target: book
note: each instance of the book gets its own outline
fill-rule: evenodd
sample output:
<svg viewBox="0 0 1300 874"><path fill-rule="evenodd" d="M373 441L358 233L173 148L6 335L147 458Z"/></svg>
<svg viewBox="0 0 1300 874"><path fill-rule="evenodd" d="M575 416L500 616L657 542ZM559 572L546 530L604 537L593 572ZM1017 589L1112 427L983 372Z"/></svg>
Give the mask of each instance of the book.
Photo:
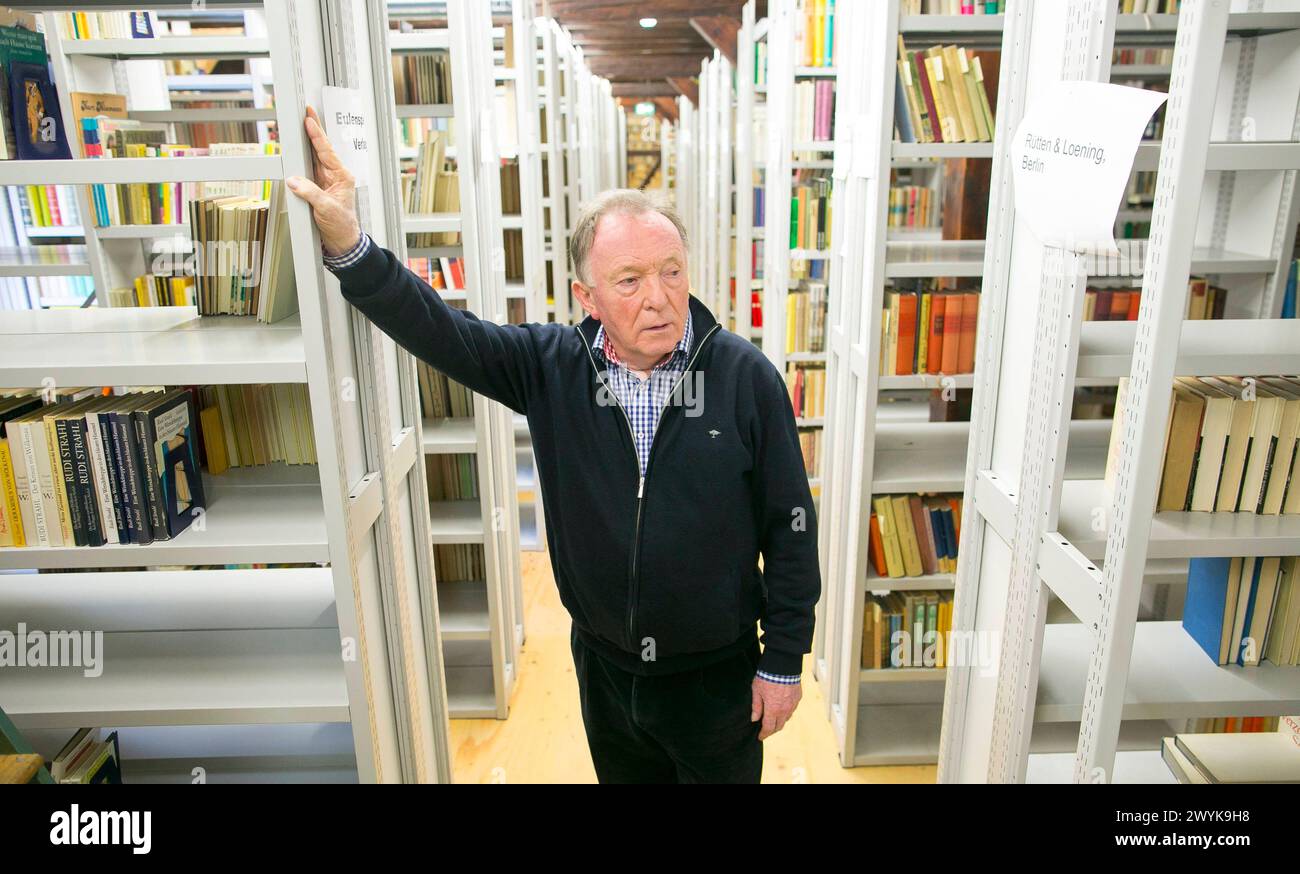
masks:
<svg viewBox="0 0 1300 874"><path fill-rule="evenodd" d="M1283 732L1250 732L1226 734L1178 734L1174 739L1177 749L1205 782L1217 784L1300 783L1300 752L1293 741Z"/></svg>
<svg viewBox="0 0 1300 874"><path fill-rule="evenodd" d="M8 64L9 105L13 118L17 158L24 160L68 159L72 157L67 133L61 113L57 91L50 77L47 63L34 63L13 61Z"/></svg>

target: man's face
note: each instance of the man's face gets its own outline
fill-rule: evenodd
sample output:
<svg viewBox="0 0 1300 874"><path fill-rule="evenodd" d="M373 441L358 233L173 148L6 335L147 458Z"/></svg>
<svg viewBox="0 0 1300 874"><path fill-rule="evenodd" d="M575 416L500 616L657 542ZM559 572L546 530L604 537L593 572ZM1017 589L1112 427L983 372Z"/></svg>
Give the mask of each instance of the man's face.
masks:
<svg viewBox="0 0 1300 874"><path fill-rule="evenodd" d="M632 369L647 371L672 351L683 336L690 294L684 245L672 221L655 211L634 215L611 213L600 218L586 264L592 287L575 280L572 291L590 315L601 321L621 359Z"/></svg>

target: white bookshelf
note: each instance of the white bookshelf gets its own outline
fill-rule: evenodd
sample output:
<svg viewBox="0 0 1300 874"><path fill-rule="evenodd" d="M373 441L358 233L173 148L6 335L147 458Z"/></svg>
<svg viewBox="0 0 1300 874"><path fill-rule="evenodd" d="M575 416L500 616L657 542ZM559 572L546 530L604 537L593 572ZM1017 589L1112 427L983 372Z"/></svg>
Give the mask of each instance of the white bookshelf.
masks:
<svg viewBox="0 0 1300 874"><path fill-rule="evenodd" d="M470 546L481 550L485 572L481 596L469 601L457 594L465 589L462 581L437 581L438 609L454 608L458 627L469 625L488 631L469 640L462 634L441 637L447 680L447 706L451 718L506 718L523 632L514 436L511 410L476 394L473 417L421 423L422 456L472 455L479 497L468 500L427 500L429 546ZM442 293L447 301L462 301L470 312L499 324L507 321L500 174L500 157L507 151L527 159L528 141L511 143L502 124L519 126L519 117L507 118L498 109L498 78L495 71L495 44L505 32L494 28L488 5L463 0L447 4L444 15L396 1L387 3L387 18L400 28L387 31L389 54L447 53L450 61L452 102L450 110L440 105L426 117L445 118L451 135L447 157L456 161L460 190L461 212L400 216L403 237L419 233L458 233L459 241L427 252L463 258L465 291ZM469 659L479 668L472 672L454 671L458 660ZM427 253L403 245L397 254L413 257ZM396 189L398 160L392 161L391 185ZM411 18L422 28L411 30L401 27ZM429 494L424 478L418 493ZM515 81L502 86L515 91ZM383 74L391 85L391 69Z"/></svg>
<svg viewBox="0 0 1300 874"><path fill-rule="evenodd" d="M895 141L894 89L900 33L911 51L935 44L983 45L1000 36L1003 16L900 16L898 2L837 5L835 45L858 47L838 57L834 144L793 144L794 149L815 148L831 161L835 242L829 251L800 254L829 256L830 298L828 315L826 413L822 447L820 520L823 590L814 654L817 676L828 691L827 704L844 765L919 764L937 760L944 671L936 669L860 669L863 614L867 592L952 590L953 574L890 579L877 577L868 559L872 498L885 494L930 493L960 494L965 491L965 457L970 431L969 422L930 422L927 403L898 420L894 402L935 390L969 389L976 379L972 374L884 376L881 369L882 315L887 281L937 277L976 277L982 275L985 247L981 241L899 240L888 226L889 192L894 168L913 167L930 172L942 170L942 159L993 157L995 143L901 143ZM1096 442L1104 459L1107 430L1089 436L1093 449L1079 464L1097 463ZM769 198L769 237L778 232L772 222L779 198ZM768 104L781 96L769 72ZM764 298L784 286L769 278ZM776 323L765 306L765 329ZM876 676L899 674L886 684ZM768 179L775 178L769 157Z"/></svg>
<svg viewBox="0 0 1300 874"><path fill-rule="evenodd" d="M1112 44L1136 32L1174 47L1163 142L1141 146L1138 166L1159 170L1150 239L1136 246L1134 264L1143 265L1141 313L1134 324L1080 322L1091 265L1082 256L1038 244L1030 235L1010 233L1015 218L1008 154L999 147L994 164L972 431L967 461L965 506L954 629L1000 640L1000 672L950 669L939 760L941 781L1168 781L1158 742L1188 718L1284 714L1300 708L1300 684L1288 669L1220 667L1210 662L1175 620L1138 619L1144 580L1174 585L1186 578L1185 560L1196 556L1285 555L1300 553L1300 529L1294 517L1155 511L1173 376L1291 373L1297 369L1293 325L1276 319L1296 231L1295 187L1300 158L1293 147L1300 83L1300 17L1293 4L1184 1L1177 16L1123 16L1106 0L1046 6L1012 1L1008 7L998 124L1014 126L1043 83L1060 79L1106 81L1124 74L1110 65ZM1112 382L1122 375L1131 380L1112 495L1097 476L1069 469L1078 436L1060 425L1076 384ZM1188 277L1205 274L1231 290L1228 321L1184 322ZM1234 142L1243 112L1260 121L1255 143ZM1163 721L1176 727L1134 739L1133 726ZM1064 605L1068 623L1044 622L1048 603ZM1010 271L1011 260L1029 257L1041 269ZM1037 307L1009 307L1030 287ZM1048 754L1038 741L1052 735L1064 747ZM1003 344L1012 329L1033 341ZM1224 187L1253 195L1233 198Z"/></svg>
<svg viewBox="0 0 1300 874"><path fill-rule="evenodd" d="M127 765L157 756L149 744L166 733L169 762L204 760L221 744L244 780L309 771L318 779L371 782L444 782L450 775L438 626L422 501L413 499L420 426L409 357L351 318L320 258L320 244L307 205L288 197L290 243L300 313L272 326L230 317L198 317L193 307L108 308L106 291L142 271L144 248L180 229L96 229L85 188L77 189L86 262L100 299L83 310L6 312L0 382L7 386L183 384L296 383L308 386L318 465L239 468L204 478L207 505L203 518L173 539L142 546L0 548L0 612L56 628L92 628L104 632L104 675L90 679L79 669L2 669L0 704L19 726L41 733L54 749L80 725L117 728ZM168 86L228 88L230 83L167 82L159 62L165 58L247 59L253 72L239 77L239 88L275 87L275 113L254 120L276 120L283 154L260 157L0 162L0 184L71 184L281 179L311 173L312 161L301 123L307 101L317 105L323 84L358 87L368 107L382 105L359 71L377 57L386 71L385 33L371 27L374 3L316 4L287 0L244 12L246 37L161 36L155 39L64 41L48 11L43 22L64 118L69 120L71 91L126 91L133 111L171 121ZM383 185L360 191L363 222L382 245L394 230ZM188 565L259 565L304 562L308 567L283 569L176 570ZM189 769L158 767L154 779L191 781ZM156 0L147 7L189 10L191 3ZM43 575L34 571L87 568L90 573ZM325 32L349 32L348 41L326 41ZM281 740L295 736L290 764ZM372 154L372 173L380 178L381 158ZM148 81L162 92L136 93Z"/></svg>

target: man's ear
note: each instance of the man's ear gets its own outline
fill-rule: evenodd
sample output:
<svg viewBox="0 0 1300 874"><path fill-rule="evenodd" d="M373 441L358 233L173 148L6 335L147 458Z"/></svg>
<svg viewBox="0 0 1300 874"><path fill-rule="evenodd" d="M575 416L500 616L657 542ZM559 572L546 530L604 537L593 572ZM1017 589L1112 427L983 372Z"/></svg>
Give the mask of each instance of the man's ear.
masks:
<svg viewBox="0 0 1300 874"><path fill-rule="evenodd" d="M600 319L600 315L598 311L594 297L589 290L582 283L577 280L573 280L571 286L573 295L578 301L589 315L598 320Z"/></svg>

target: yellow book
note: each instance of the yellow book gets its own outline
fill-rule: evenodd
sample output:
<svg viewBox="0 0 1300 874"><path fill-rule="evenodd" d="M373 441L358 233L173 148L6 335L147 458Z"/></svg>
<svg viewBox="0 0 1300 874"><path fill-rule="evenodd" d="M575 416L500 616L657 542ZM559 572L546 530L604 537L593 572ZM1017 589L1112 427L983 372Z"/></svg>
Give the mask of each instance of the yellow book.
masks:
<svg viewBox="0 0 1300 874"><path fill-rule="evenodd" d="M965 54L952 45L942 47L944 70L955 104L959 121L966 141L973 142L981 140L978 127L975 122L973 108L970 102L970 97L962 71L965 59Z"/></svg>
<svg viewBox="0 0 1300 874"><path fill-rule="evenodd" d="M874 499L873 504L878 518L887 573L890 578L897 578L905 575L905 567L897 530L895 526L892 507L889 496Z"/></svg>
<svg viewBox="0 0 1300 874"><path fill-rule="evenodd" d="M933 295L924 291L920 296L919 323L917 333L918 340L916 352L918 365L917 372L925 372L925 363L928 359L928 343L929 327Z"/></svg>
<svg viewBox="0 0 1300 874"><path fill-rule="evenodd" d="M983 87L981 82L977 81L974 66L965 49L956 48L954 54L960 66L962 85L964 86L979 141L987 142L992 140L992 131L987 121L978 91Z"/></svg>
<svg viewBox="0 0 1300 874"><path fill-rule="evenodd" d="M53 491L57 506L57 521L65 546L75 545L67 494L54 419L56 414L51 413L42 417L46 435L46 448L49 456Z"/></svg>
<svg viewBox="0 0 1300 874"><path fill-rule="evenodd" d="M951 103L951 94L944 75L944 65L941 55L930 54L938 49L929 49L925 60L933 97L939 117L940 128L943 136L942 142L962 142L962 130Z"/></svg>
<svg viewBox="0 0 1300 874"><path fill-rule="evenodd" d="M898 495L891 498L894 511L894 520L899 533L899 538L906 574L913 577L923 575L923 568L915 529L912 518L908 495Z"/></svg>
<svg viewBox="0 0 1300 874"><path fill-rule="evenodd" d="M218 476L229 468L225 439L225 428L222 422L220 406L210 406L200 411L200 423L209 474Z"/></svg>
<svg viewBox="0 0 1300 874"><path fill-rule="evenodd" d="M13 468L7 439L0 433L0 508L3 512L4 530L0 532L0 546L24 547L26 543Z"/></svg>

